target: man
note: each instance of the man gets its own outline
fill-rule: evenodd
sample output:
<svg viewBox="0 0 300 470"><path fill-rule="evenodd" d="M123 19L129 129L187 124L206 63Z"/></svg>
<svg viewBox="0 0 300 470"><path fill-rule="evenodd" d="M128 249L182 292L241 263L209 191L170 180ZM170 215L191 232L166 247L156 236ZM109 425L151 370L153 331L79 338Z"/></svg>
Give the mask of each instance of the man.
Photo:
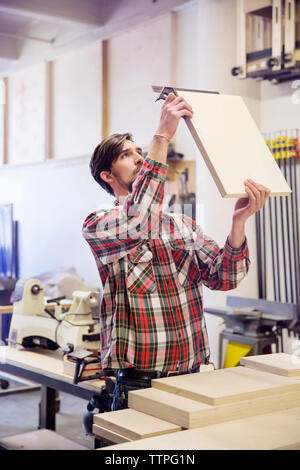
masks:
<svg viewBox="0 0 300 470"><path fill-rule="evenodd" d="M170 374L197 372L200 365L208 363L210 354L202 302L202 284L212 289L227 290L235 288L248 272L250 262L244 228L246 220L263 206L269 194L269 189L248 179L244 184L247 197L239 199L235 205L230 233L222 250L211 238L205 236L193 220L183 214L170 214L163 211L164 184L166 179L168 142L175 134L180 117L193 117L193 108L181 97L176 97L171 93L164 102L157 131L153 138L147 157L143 158L141 149L133 142L130 134L115 134L101 142L95 149L90 165L93 176L98 183L116 198L114 207L107 210L101 209L89 215L84 222L83 233L90 246L96 261L104 289L100 315L101 329L101 361L103 369L110 368L123 371L130 377L163 377Z"/></svg>

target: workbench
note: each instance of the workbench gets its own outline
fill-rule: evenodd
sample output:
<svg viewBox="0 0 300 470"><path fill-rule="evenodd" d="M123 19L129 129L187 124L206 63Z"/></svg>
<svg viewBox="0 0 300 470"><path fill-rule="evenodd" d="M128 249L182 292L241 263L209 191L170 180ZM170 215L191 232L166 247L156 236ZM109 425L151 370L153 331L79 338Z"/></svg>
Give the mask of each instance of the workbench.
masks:
<svg viewBox="0 0 300 470"><path fill-rule="evenodd" d="M53 351L39 349L38 351L30 350L20 350L7 346L2 346L0 349L0 371L1 371L41 384L41 402L39 420L39 429L55 430L56 391L61 391L89 401L95 395L101 392L105 385L105 381L98 379L80 382L80 384L73 384L73 377L63 373L63 362L61 350Z"/></svg>

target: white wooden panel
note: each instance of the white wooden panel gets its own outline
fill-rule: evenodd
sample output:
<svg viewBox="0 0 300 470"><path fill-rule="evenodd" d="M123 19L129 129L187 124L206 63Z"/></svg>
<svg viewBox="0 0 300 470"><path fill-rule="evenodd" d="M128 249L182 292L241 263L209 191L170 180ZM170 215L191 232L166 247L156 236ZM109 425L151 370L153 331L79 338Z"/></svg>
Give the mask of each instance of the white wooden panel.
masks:
<svg viewBox="0 0 300 470"><path fill-rule="evenodd" d="M295 65L295 52L296 30L295 5L295 0L285 0L285 21L284 34L285 54L291 54L292 60L285 65L290 67Z"/></svg>
<svg viewBox="0 0 300 470"><path fill-rule="evenodd" d="M246 18L246 50L249 54L250 53L254 51L254 16L252 15L247 15Z"/></svg>
<svg viewBox="0 0 300 470"><path fill-rule="evenodd" d="M169 422L133 409L127 408L129 409L119 410L112 412L101 413L94 416L94 424L130 439L142 439L172 432L176 432L181 430L180 426L178 426Z"/></svg>
<svg viewBox="0 0 300 470"><path fill-rule="evenodd" d="M193 91L186 91L178 90L178 94L184 97L193 108L195 117L185 120L220 192L223 197L239 197L246 196L243 183L248 178L265 186L271 190L271 195L288 195L291 191L263 138L248 110L241 96L204 93Z"/></svg>
<svg viewBox="0 0 300 470"><path fill-rule="evenodd" d="M282 0L273 0L272 21L272 56L275 57L280 58L282 49L283 37L283 30L282 26L283 22L282 13ZM273 70L280 70L280 64L273 67Z"/></svg>
<svg viewBox="0 0 300 470"><path fill-rule="evenodd" d="M221 369L210 372L176 376L152 380L152 386L161 390L173 393L195 400L212 405L216 405L229 403L281 393L300 390L300 381L298 380L239 366L234 368Z"/></svg>
<svg viewBox="0 0 300 470"><path fill-rule="evenodd" d="M117 132L132 132L135 139L140 145L147 147L157 127L161 108L160 103L154 103L151 85L162 82L170 83L171 57L171 15L165 15L139 26L108 40L108 135Z"/></svg>
<svg viewBox="0 0 300 470"><path fill-rule="evenodd" d="M246 76L246 37L246 13L245 15L243 0L237 0L237 63L236 61L237 66L241 66L242 70L239 76L241 78L245 78Z"/></svg>
<svg viewBox="0 0 300 470"><path fill-rule="evenodd" d="M39 162L45 160L45 105L46 101L45 88L46 70L44 62L14 73L8 79L8 100L9 104L8 117L8 163L13 164L22 164L34 162Z"/></svg>
<svg viewBox="0 0 300 470"><path fill-rule="evenodd" d="M272 48L272 19L268 18L264 18L264 49Z"/></svg>
<svg viewBox="0 0 300 470"><path fill-rule="evenodd" d="M300 377L300 360L298 356L284 353L275 353L273 354L265 354L256 356L252 356L241 358L240 363L242 365L260 370L289 377Z"/></svg>
<svg viewBox="0 0 300 470"><path fill-rule="evenodd" d="M264 46L264 22L263 18L259 16L255 16L254 18L255 38L255 50L258 51L263 50Z"/></svg>
<svg viewBox="0 0 300 470"><path fill-rule="evenodd" d="M53 100L53 150L55 158L70 158L79 156L90 155L101 139L102 113L102 52L101 43L98 42L59 57L53 64L53 82L52 86Z"/></svg>

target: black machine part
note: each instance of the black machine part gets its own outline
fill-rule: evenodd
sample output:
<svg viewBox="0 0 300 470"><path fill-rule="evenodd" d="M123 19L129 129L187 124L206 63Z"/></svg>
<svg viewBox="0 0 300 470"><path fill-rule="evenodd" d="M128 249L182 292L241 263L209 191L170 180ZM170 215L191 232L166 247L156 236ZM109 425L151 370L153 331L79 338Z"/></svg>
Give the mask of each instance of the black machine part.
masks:
<svg viewBox="0 0 300 470"><path fill-rule="evenodd" d="M300 323L300 305L297 305L289 303L273 301L262 299L243 298L232 296L227 296L227 306L233 308L248 308L257 310L262 312L262 319L272 319L276 323L282 328L286 328L291 331L296 329L299 321Z"/></svg>
<svg viewBox="0 0 300 470"><path fill-rule="evenodd" d="M108 378L106 380L106 384L105 388L101 392L101 393L93 396L88 404L83 416L83 429L86 435L94 435L92 430L93 424L93 418L95 414L111 411L111 407L113 399L113 394L115 386L114 382Z"/></svg>
<svg viewBox="0 0 300 470"><path fill-rule="evenodd" d="M95 357L95 359L90 359L94 352L83 349L82 350L72 351L68 352L66 349L67 356L70 361L75 362L75 370L73 379L73 383L76 384L82 381L90 380L94 379L98 379L102 376L106 375L105 371L100 370L100 371L94 374L87 377L82 375L87 364L94 364L92 363L99 364L101 359Z"/></svg>
<svg viewBox="0 0 300 470"><path fill-rule="evenodd" d="M59 348L58 344L54 342L48 338L46 338L38 336L30 336L32 337L27 337L23 338L22 345L23 347L28 348L32 348L39 347L45 349L53 350L53 351L58 349Z"/></svg>
<svg viewBox="0 0 300 470"><path fill-rule="evenodd" d="M246 336L253 336L260 337L267 336L271 334L281 334L281 330L284 328L299 334L300 314L300 306L292 304L278 302L268 301L264 299L259 299L243 298L231 296L227 296L227 308L215 308L205 307L204 312L222 317L225 322L226 328L234 333Z"/></svg>

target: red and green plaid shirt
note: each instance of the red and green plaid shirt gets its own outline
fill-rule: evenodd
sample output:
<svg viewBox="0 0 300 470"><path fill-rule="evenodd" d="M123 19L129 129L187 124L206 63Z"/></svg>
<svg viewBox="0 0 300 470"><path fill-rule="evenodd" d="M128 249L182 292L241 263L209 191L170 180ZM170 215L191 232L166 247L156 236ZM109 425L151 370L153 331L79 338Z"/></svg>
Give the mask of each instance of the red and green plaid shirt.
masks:
<svg viewBox="0 0 300 470"><path fill-rule="evenodd" d="M227 239L222 249L211 239L205 235L192 219L183 214L168 213L163 211L164 187L168 166L146 157L138 177L134 183L132 193L128 195L122 205L117 203L110 210L100 209L87 216L83 226L83 234L90 246L96 261L103 287L103 295L100 312L101 334L101 360L103 368L117 368L136 367L140 369L164 371L177 370L183 372L206 362L210 354L202 301L202 283L210 289L227 290L234 289L247 273L250 263L246 239L240 249L230 247Z"/></svg>

